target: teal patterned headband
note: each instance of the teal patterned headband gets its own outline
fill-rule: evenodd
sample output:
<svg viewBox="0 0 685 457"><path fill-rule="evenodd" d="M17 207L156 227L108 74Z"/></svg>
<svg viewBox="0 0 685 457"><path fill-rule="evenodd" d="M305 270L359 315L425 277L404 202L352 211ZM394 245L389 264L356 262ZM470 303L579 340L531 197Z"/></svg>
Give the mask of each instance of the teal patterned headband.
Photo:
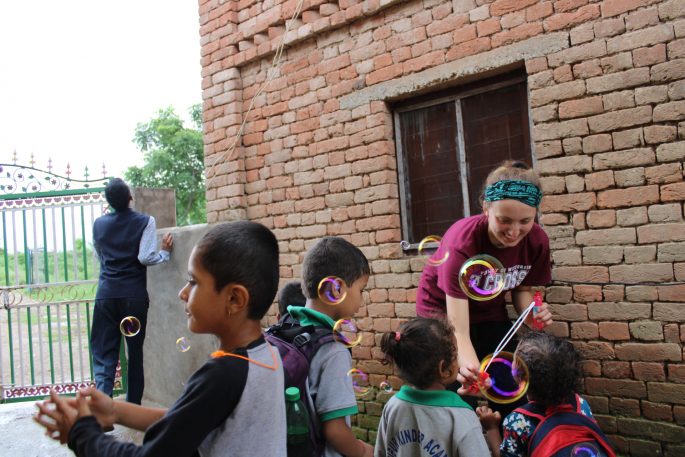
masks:
<svg viewBox="0 0 685 457"><path fill-rule="evenodd" d="M486 187L485 192L484 200L488 202L509 199L517 200L527 205L535 208L539 206L542 196L540 189L535 185L527 181L515 180L502 180Z"/></svg>

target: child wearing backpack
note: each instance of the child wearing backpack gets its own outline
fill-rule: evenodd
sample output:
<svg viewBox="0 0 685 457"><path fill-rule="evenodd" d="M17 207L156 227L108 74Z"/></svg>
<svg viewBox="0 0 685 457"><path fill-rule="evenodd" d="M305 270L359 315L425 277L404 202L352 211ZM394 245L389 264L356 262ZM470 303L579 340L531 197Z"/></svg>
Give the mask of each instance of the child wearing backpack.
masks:
<svg viewBox="0 0 685 457"><path fill-rule="evenodd" d="M375 448L375 457L418 457L423 456L482 457L490 454L478 418L472 408L457 394L445 388L454 382L458 370L456 340L452 327L445 321L419 317L402 324L397 331L383 334L381 341L381 349L385 355L384 363L393 363L402 379L407 383L384 406L379 426Z"/></svg>
<svg viewBox="0 0 685 457"><path fill-rule="evenodd" d="M502 417L485 406L479 407L477 411L494 455L498 457L578 456L615 457L614 452L606 437L593 418L589 404L577 392L581 375L580 358L573 345L567 340L542 332L530 332L521 338L515 353L528 367L529 381L527 395L529 403L516 409L505 418L503 423L504 439L500 436L499 423ZM571 453L574 447L582 452ZM593 450L583 453L582 449Z"/></svg>
<svg viewBox="0 0 685 457"><path fill-rule="evenodd" d="M289 281L280 289L277 295L278 309L276 319L279 320L287 313L287 308L292 305L297 306L306 306L306 299L302 292L301 281Z"/></svg>
<svg viewBox="0 0 685 457"><path fill-rule="evenodd" d="M193 249L188 262L188 281L178 294L184 303L190 332L216 335L220 347L203 366L190 377L180 398L167 411L114 400L93 388L82 389L75 399L61 398L51 391L51 399L38 405L39 411L35 418L36 422L45 427L49 436L68 445L80 457L137 456L242 456L253 455L286 457L286 422L284 397L276 394L284 389L283 372L278 351L266 342L261 331L260 321L273 302L278 284L279 270L278 243L272 232L262 225L247 220L216 225L206 233ZM117 441L113 436L103 433L102 428L110 428L115 423L146 432L141 446ZM260 434L254 436L257 423Z"/></svg>
<svg viewBox="0 0 685 457"><path fill-rule="evenodd" d="M267 332L268 339L279 345L279 349L284 356L284 367L287 385L297 385L288 380L289 366L295 358L271 337L290 332L294 345L301 348L308 363L308 372L304 377L304 388L311 403L311 410L319 438L314 438L315 455L322 455L326 457L337 457L343 455L350 457L372 457L373 447L356 438L351 429L350 416L358 413L357 402L352 381L348 373L352 366L351 354L346 346L333 338L332 329L337 320L354 316L363 303L362 292L368 282L370 271L368 260L356 246L339 237L325 237L312 246L305 256L302 268L303 285L302 290L307 300L306 306L289 306L283 320ZM346 287L346 296L337 304L326 303L319 296L319 285L326 277L336 277L341 279Z"/></svg>

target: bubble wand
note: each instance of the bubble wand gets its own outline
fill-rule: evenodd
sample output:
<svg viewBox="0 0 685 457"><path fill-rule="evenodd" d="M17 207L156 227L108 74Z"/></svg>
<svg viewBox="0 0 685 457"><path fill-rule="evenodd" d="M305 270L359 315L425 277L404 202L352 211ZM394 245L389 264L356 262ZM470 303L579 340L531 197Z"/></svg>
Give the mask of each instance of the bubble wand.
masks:
<svg viewBox="0 0 685 457"><path fill-rule="evenodd" d="M502 340L498 345L493 353L492 357L482 372L486 372L492 362L510 341L516 333L523 323L525 319L528 315L533 309L536 305L536 300L533 300L514 323L510 329L505 335Z"/></svg>

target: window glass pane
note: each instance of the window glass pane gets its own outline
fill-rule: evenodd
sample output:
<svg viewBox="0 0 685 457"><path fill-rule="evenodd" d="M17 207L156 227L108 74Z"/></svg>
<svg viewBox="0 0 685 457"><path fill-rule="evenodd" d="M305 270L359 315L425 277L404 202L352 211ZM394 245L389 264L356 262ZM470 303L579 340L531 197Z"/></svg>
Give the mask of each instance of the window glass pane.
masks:
<svg viewBox="0 0 685 457"><path fill-rule="evenodd" d="M461 99L464 130L464 141L468 175L469 199L472 215L481 212L480 197L486 177L495 165L505 160L521 160L531 165L531 159L525 82Z"/></svg>
<svg viewBox="0 0 685 457"><path fill-rule="evenodd" d="M417 242L429 234L442 235L453 222L463 216L463 204L457 148L457 128L455 102L449 102L399 114L404 162L404 172L408 193L406 215L409 219L410 241Z"/></svg>

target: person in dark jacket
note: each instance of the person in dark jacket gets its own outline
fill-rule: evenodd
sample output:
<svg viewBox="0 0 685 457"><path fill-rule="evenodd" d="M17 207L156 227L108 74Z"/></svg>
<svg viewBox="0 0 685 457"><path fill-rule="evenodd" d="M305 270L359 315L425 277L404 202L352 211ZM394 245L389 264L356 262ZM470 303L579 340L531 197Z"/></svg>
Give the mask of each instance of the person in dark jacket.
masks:
<svg viewBox="0 0 685 457"><path fill-rule="evenodd" d="M96 219L93 226L93 244L100 262L100 271L92 324L91 341L94 375L97 389L112 397L116 367L119 357L120 339L124 334L128 350L128 378L127 401L140 405L144 389L143 350L149 303L146 281L146 267L168 261L173 244L173 237L168 233L163 236L160 251L156 250L156 225L154 217L134 211L130 207L132 199L128 185L121 178L112 178L105 187L105 197L111 208L111 212Z"/></svg>

